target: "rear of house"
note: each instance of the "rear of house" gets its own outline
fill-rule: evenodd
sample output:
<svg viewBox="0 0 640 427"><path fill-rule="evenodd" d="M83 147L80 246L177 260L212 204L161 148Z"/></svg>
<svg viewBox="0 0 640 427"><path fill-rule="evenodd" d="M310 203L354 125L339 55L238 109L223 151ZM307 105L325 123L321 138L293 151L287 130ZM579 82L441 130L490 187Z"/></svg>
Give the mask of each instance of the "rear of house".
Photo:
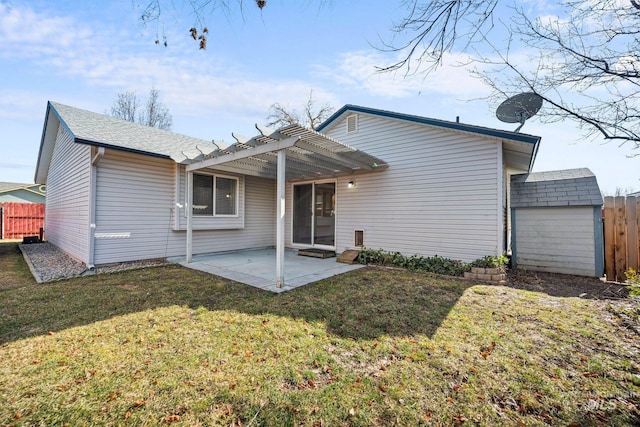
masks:
<svg viewBox="0 0 640 427"><path fill-rule="evenodd" d="M339 190L336 246L340 251L354 246L357 230L363 231L363 243L366 247L426 256L438 255L468 262L483 256L502 254L507 249L507 183L511 174L527 172L532 164L539 138L527 135L355 106L345 106L318 129L330 137L384 159L390 167L382 173L337 179L337 186ZM348 183L353 181L354 186L350 189Z"/></svg>
<svg viewBox="0 0 640 427"><path fill-rule="evenodd" d="M540 139L533 136L355 106L345 106L324 123L319 134L296 126L244 140L223 149L220 144L146 127L56 103L48 104L35 182L47 185L46 235L49 241L89 266L134 260L184 256L189 249L195 254L276 246L277 186L275 159L278 151L286 150L284 233L287 248L324 248L338 251L363 246L426 256L437 255L468 261L507 250L508 208L507 185L511 174L529 172Z"/></svg>

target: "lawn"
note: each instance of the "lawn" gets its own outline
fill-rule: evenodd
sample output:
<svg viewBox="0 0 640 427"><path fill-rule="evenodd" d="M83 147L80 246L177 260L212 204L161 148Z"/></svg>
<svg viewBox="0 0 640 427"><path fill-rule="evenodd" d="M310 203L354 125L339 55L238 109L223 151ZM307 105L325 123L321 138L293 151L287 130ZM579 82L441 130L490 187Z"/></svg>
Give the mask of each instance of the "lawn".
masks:
<svg viewBox="0 0 640 427"><path fill-rule="evenodd" d="M633 321L640 315L640 305L632 300L606 301L558 296L501 286L488 286L398 270L369 268L327 279L278 296L213 276L172 265L36 285L14 243L0 245L0 409L0 425L88 426L93 425L285 426L494 425L628 426L640 424L640 337Z"/></svg>

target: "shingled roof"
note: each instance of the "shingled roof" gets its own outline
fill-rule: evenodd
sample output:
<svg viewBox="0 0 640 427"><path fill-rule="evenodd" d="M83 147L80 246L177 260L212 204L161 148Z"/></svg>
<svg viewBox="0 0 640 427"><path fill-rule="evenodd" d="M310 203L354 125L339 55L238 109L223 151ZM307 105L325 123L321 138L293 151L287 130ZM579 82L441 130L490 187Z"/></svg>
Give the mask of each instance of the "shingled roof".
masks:
<svg viewBox="0 0 640 427"><path fill-rule="evenodd" d="M603 200L595 175L587 168L573 169L515 175L511 177L511 208L539 207L582 206L602 206Z"/></svg>
<svg viewBox="0 0 640 427"><path fill-rule="evenodd" d="M20 189L28 187L35 185L33 184L24 183L6 182L0 182L0 192L14 190Z"/></svg>
<svg viewBox="0 0 640 427"><path fill-rule="evenodd" d="M214 142L196 138L127 121L54 102L49 102L49 107L74 138L76 142L139 153L159 157L170 158L178 162L184 161L190 154L195 155L199 154L198 147L205 151L212 151L219 148Z"/></svg>

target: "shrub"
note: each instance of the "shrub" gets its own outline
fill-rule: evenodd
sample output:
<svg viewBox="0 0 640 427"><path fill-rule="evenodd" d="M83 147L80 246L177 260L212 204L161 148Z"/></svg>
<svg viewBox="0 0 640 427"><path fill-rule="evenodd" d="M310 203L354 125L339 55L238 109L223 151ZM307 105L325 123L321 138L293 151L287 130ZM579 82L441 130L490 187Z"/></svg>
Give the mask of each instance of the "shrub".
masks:
<svg viewBox="0 0 640 427"><path fill-rule="evenodd" d="M634 285L640 285L640 272L632 268L629 268L625 273L626 279L626 283L628 283Z"/></svg>
<svg viewBox="0 0 640 427"><path fill-rule="evenodd" d="M401 267L413 271L429 272L439 274L454 276L462 276L468 268L466 264L461 261L441 257L437 255L430 257L423 257L416 255L407 257L398 252L386 252L381 249L375 250L367 248L363 248L360 252L358 260L361 264L366 264Z"/></svg>
<svg viewBox="0 0 640 427"><path fill-rule="evenodd" d="M500 268L504 270L509 263L509 259L505 255L493 256L488 255L482 258L477 259L470 263L470 267L489 268Z"/></svg>

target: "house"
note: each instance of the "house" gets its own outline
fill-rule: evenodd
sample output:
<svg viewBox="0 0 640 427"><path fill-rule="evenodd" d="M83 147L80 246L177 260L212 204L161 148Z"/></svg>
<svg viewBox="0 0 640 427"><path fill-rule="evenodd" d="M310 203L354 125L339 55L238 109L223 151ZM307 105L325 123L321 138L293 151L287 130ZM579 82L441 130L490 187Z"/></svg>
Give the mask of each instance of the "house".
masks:
<svg viewBox="0 0 640 427"><path fill-rule="evenodd" d="M45 203L45 196L46 192L45 185L8 182L0 182L0 204L4 202L23 203Z"/></svg>
<svg viewBox="0 0 640 427"><path fill-rule="evenodd" d="M259 135L249 138L233 135L237 142L229 146L147 127L49 101L47 108L34 182L47 185L46 235L49 241L89 266L142 259L184 256L190 261L192 254L276 246L277 282L284 281L282 254L285 247L334 249L338 252L362 246L425 256L438 255L465 261L506 252L508 241L508 187L511 175L530 172L541 138L530 135L350 105L343 106L315 131L293 124L277 131L258 127Z"/></svg>
<svg viewBox="0 0 640 427"><path fill-rule="evenodd" d="M512 256L512 266L532 270L596 277L601 277L604 272L604 247L602 213L603 199L595 176L588 168L541 172L511 176Z"/></svg>

